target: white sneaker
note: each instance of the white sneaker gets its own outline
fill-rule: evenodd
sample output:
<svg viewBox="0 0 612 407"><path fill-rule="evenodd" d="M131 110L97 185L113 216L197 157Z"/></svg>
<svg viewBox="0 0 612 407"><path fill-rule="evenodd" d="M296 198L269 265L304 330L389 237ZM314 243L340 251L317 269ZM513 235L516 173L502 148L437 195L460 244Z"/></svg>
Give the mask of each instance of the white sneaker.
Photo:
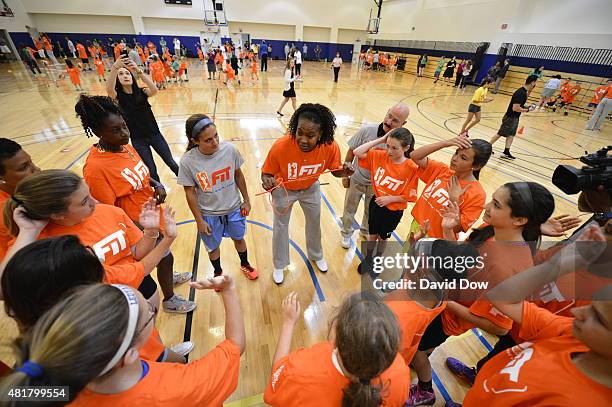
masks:
<svg viewBox="0 0 612 407"><path fill-rule="evenodd" d="M340 245L345 249L349 249L351 245L352 241L351 242L351 237L342 237Z"/></svg>
<svg viewBox="0 0 612 407"><path fill-rule="evenodd" d="M193 342L189 341L187 341L170 347L169 349L178 354L182 356L186 356L188 354L193 350L195 346Z"/></svg>
<svg viewBox="0 0 612 407"><path fill-rule="evenodd" d="M273 279L276 284L282 284L284 280L284 269L274 269L273 274Z"/></svg>
<svg viewBox="0 0 612 407"><path fill-rule="evenodd" d="M320 272L324 273L328 271L328 266L325 260L326 259L323 259L315 261L315 263Z"/></svg>

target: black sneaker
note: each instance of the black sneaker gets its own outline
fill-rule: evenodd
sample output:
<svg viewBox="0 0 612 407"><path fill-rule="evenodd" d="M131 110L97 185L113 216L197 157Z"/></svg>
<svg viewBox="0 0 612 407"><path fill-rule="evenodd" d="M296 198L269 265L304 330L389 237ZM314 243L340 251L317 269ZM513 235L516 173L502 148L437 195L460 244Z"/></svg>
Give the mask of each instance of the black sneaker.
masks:
<svg viewBox="0 0 612 407"><path fill-rule="evenodd" d="M500 158L509 159L513 160L517 158L513 156L512 156L510 152L503 152Z"/></svg>

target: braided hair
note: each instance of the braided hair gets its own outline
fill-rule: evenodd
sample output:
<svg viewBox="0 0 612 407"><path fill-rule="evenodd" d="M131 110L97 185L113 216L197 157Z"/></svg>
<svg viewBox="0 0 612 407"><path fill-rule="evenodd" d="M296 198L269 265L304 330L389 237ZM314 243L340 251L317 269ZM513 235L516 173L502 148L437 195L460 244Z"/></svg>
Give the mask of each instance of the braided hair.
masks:
<svg viewBox="0 0 612 407"><path fill-rule="evenodd" d="M123 111L119 105L112 99L106 96L90 96L85 94L81 94L75 106L75 112L80 119L86 135L87 137L91 137L95 135L96 131L102 128L106 119L109 115L114 114L125 118Z"/></svg>
<svg viewBox="0 0 612 407"><path fill-rule="evenodd" d="M308 120L320 126L321 136L316 145L325 144L331 144L334 140L334 134L337 126L335 122L335 117L331 110L325 106L317 103L305 103L300 105L291 118L287 129L292 138L295 138L297 131L298 123L300 118Z"/></svg>

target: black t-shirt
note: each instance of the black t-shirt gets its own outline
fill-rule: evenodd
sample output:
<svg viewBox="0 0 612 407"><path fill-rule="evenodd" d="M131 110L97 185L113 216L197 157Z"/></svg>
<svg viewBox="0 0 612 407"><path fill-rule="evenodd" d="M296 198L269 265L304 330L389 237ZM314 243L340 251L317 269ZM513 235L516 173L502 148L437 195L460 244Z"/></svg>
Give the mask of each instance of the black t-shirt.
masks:
<svg viewBox="0 0 612 407"><path fill-rule="evenodd" d="M447 63L447 69L454 69L456 66L456 61L455 61L452 60Z"/></svg>
<svg viewBox="0 0 612 407"><path fill-rule="evenodd" d="M145 139L156 133L160 133L160 131L150 105L148 102L148 97L141 88L137 86L133 86L133 94L126 94L120 87L117 91L117 98L118 102L125 114L126 123L130 132L130 137L136 139Z"/></svg>
<svg viewBox="0 0 612 407"><path fill-rule="evenodd" d="M506 116L515 117L519 118L522 112L517 112L513 111L513 104L519 104L522 108L527 101L528 95L527 90L523 87L518 88L513 94L506 113Z"/></svg>

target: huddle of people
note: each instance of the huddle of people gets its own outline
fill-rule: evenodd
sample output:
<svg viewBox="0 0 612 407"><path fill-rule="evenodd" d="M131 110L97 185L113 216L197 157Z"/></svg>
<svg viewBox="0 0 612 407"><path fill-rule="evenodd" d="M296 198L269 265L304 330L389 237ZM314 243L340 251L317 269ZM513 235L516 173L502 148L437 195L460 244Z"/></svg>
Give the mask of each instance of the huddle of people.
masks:
<svg viewBox="0 0 612 407"><path fill-rule="evenodd" d="M346 187L340 245L347 249L353 247L354 219L361 198L365 196L361 227L366 249L357 271L368 280L410 202L412 219L406 250L415 255L428 246L430 255L457 257L489 254L485 272L502 271L507 278L474 301L457 301L447 289L370 291L346 295L330 324L330 340L291 352L292 336L302 312L298 295L292 292L282 301L282 323L263 398L271 406L415 406L435 403L429 354L449 337L478 327L500 337L494 349L475 368L449 356L445 364L454 375L471 384L464 405L606 405L612 395L611 301L570 301L560 287L554 300L531 296L609 255L600 244L610 237L610 223L585 227L576 239L592 243L588 252L578 252L571 241L544 252L538 245L543 235L560 236L581 222L570 216L552 217L555 207L552 193L535 182L510 182L498 187L488 200L479 178L492 153L492 143L464 135L421 146L406 127L410 109L402 103L390 107L381 123L363 125L351 139L343 162L335 136L336 120L329 107L309 102L297 107L283 136L274 141L261 168L261 185L273 198L272 279L282 285L289 262L289 226L295 202L304 210L307 257L323 273L329 272L321 241L321 175L329 172ZM38 168L24 149L12 140L0 139L0 198L4 213L0 229L0 295L9 316L15 319L20 331L14 369L0 382L3 393L16 386L69 385L72 405L221 405L237 389L241 355L246 349L246 336L236 279L222 271L220 245L224 237L232 238L247 285L261 274L249 260L245 235L251 203L240 152L229 142L221 141L214 120L203 114L193 114L184 123L188 147L179 164L175 163L146 100L157 92L156 85L133 64L120 58L112 67L107 87L109 97L81 95L74 108L87 136L95 139L86 159L82 177L70 171ZM198 305L174 293L174 287L192 280L192 273L175 271L171 246L178 236L174 210L165 203L167 194L152 160L151 148L158 152L178 179L214 270L212 276L189 283L193 289L217 291L225 309L225 339L204 356L185 365L185 357L195 347L190 341L166 348L154 324L160 305L165 312L188 313ZM612 203L607 191L592 191L580 199L582 211L611 213ZM456 280L463 276L456 269L436 265L419 268L417 276L437 281ZM454 148L448 163L431 159L433 152ZM609 263L601 262L599 277L609 278ZM600 298L611 293L609 284L595 294ZM415 371L419 382L411 384L410 368ZM462 233L468 234L465 244L456 244ZM156 269L161 295L151 274ZM144 80L145 88L139 88L136 78ZM483 225L473 228L482 215Z"/></svg>
<svg viewBox="0 0 612 407"><path fill-rule="evenodd" d="M371 48L365 52L361 52L359 56L359 69L368 70L385 71L390 70L394 70L397 66L398 59L396 55L392 56L388 53L383 53Z"/></svg>

